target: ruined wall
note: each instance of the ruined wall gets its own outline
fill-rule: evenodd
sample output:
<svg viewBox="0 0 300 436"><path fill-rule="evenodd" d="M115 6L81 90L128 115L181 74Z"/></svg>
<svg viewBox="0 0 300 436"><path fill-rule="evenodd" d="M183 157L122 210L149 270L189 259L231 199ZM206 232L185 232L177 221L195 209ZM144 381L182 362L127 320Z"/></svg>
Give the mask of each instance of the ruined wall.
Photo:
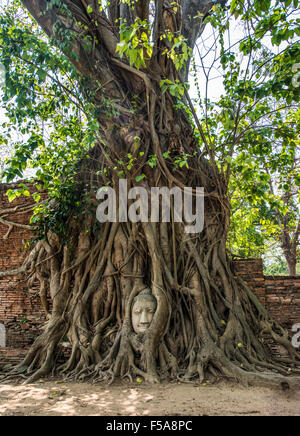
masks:
<svg viewBox="0 0 300 436"><path fill-rule="evenodd" d="M246 281L273 318L286 327L292 335L291 329L292 325L300 322L300 276L263 276L263 265L261 259L244 259L242 260L234 261L235 272L239 275Z"/></svg>
<svg viewBox="0 0 300 436"><path fill-rule="evenodd" d="M0 277L0 323L5 329L5 333L1 335L0 344L6 348L0 346L0 359L5 357L7 361L20 359L24 355L24 351L35 339L40 333L46 319L41 306L40 299L38 295L38 289L32 292L28 292L27 281L23 278L14 276ZM3 221L12 221L16 223L28 224L32 213L29 211L20 213L19 206L32 204L33 200L31 197L21 196L10 203L5 193L9 189L17 187L12 184L0 184L0 211L13 207L16 210L11 214L1 214L0 223L0 271L5 271L19 267L22 263L28 251L25 247L26 242L33 236L31 232L20 227L13 227L8 236L7 233L9 228ZM28 187L31 192L35 191L34 184Z"/></svg>

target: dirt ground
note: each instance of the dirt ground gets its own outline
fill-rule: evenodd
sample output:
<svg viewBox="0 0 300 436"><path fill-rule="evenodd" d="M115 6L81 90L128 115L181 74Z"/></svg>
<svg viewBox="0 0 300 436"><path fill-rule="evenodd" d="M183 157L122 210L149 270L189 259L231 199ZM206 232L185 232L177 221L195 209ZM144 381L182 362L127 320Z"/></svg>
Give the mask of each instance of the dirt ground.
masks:
<svg viewBox="0 0 300 436"><path fill-rule="evenodd" d="M130 383L116 382L109 387L105 384L71 383L54 380L41 380L35 384L25 385L13 383L8 384L0 383L0 416L135 416L223 416L230 415L259 416L300 415L300 391L251 387L247 388L239 385L223 381L213 385L208 384L202 385L180 383L176 382L157 385L151 385L144 383Z"/></svg>

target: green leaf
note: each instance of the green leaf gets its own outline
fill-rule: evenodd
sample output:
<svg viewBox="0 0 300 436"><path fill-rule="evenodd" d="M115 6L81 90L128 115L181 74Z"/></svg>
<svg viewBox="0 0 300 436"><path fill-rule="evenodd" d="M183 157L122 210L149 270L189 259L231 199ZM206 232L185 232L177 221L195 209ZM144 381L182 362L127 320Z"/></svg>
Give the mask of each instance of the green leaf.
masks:
<svg viewBox="0 0 300 436"><path fill-rule="evenodd" d="M139 182L145 178L146 178L146 175L144 174L140 174L142 175L136 176L135 180L138 182Z"/></svg>

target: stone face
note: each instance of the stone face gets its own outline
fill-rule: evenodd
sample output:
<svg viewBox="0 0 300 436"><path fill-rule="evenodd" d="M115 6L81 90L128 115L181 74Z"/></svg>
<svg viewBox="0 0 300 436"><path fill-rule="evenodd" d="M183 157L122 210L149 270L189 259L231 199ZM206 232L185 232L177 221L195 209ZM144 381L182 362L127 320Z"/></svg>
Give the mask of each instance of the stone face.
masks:
<svg viewBox="0 0 300 436"><path fill-rule="evenodd" d="M150 325L154 315L156 309L157 303L155 298L152 294L150 288L143 291L134 299L132 309L132 322L133 330L137 333L144 333Z"/></svg>
<svg viewBox="0 0 300 436"><path fill-rule="evenodd" d="M0 348L5 348L6 346L6 329L4 325L0 323Z"/></svg>

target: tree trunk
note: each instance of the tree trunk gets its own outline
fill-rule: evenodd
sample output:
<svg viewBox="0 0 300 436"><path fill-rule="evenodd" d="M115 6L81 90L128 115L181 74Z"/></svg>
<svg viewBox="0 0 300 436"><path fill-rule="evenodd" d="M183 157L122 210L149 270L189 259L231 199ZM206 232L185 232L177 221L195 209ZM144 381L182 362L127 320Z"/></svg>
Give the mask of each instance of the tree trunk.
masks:
<svg viewBox="0 0 300 436"><path fill-rule="evenodd" d="M68 224L72 229L70 242L64 247L57 236L48 231L47 240L42 243L35 267L39 278L43 277L49 287L53 305L51 316L45 331L35 342L25 359L16 370L29 375L29 383L53 371L78 380L113 381L117 376L131 380L138 375L151 382L158 382L163 379L176 378L187 381L197 377L200 383L208 378L229 377L245 383L276 385L284 380L279 374L290 375L290 367L297 374L299 355L292 346L286 332L270 318L255 296L242 280L234 274L226 249L226 239L229 223L229 204L221 178L207 161L196 155L188 159L189 168L176 169L173 158L182 156L181 147L192 147L195 139L183 113L161 113L157 89L150 99L150 112L148 117L143 113L143 130L140 126L141 118L139 114L135 125L117 130L115 139L110 133L110 150L114 151L108 156L100 143L89 154L91 158L82 163L82 172L78 176L84 188L81 201L89 195L86 205L95 200L94 193L108 178L117 191L119 181L118 172L127 167L126 155L136 156L135 171L127 170L128 188L142 186L149 191L151 187L188 186L194 188L201 186L205 187L204 230L192 236L184 231L184 223L175 222L173 213L171 223L129 222L97 224L95 207L92 214L87 209L80 222L71 218ZM132 322L134 300L146 287L156 300L156 309L150 326L142 333L135 333ZM274 355L266 343L266 336L287 348L289 358L281 359ZM68 360L58 368L56 361L67 336L71 349ZM137 129L146 154L131 148ZM176 143L173 129L160 134L155 121L164 118L164 125L177 130ZM153 169L144 161L155 153L159 164ZM104 180L100 174L106 159L109 163ZM167 151L174 157L165 160L161 154ZM147 175L140 182L136 182L136 174ZM298 377L290 377L288 382L298 384ZM128 140L120 142L121 134Z"/></svg>
<svg viewBox="0 0 300 436"><path fill-rule="evenodd" d="M283 251L284 256L286 260L288 268L288 272L290 276L295 276L296 274L297 257L298 239L298 228L296 233L295 234L293 239L292 239L287 228L285 228L282 232L281 243L281 247Z"/></svg>
<svg viewBox="0 0 300 436"><path fill-rule="evenodd" d="M288 272L290 276L295 276L296 274L296 269L297 261L296 254L295 252L295 256L287 256L286 254L286 259L288 267Z"/></svg>

